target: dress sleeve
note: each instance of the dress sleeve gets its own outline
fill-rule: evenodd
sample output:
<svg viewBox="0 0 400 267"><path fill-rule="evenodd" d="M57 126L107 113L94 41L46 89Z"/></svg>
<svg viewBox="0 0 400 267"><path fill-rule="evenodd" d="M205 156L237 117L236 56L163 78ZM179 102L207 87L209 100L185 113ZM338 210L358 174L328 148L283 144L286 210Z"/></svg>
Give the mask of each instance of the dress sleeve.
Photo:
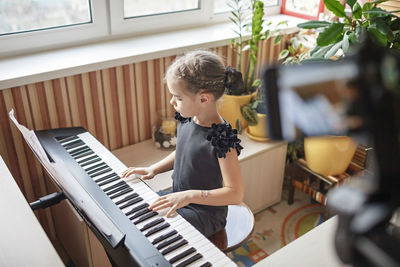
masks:
<svg viewBox="0 0 400 267"><path fill-rule="evenodd" d="M237 154L239 157L241 150L244 148L240 144L241 140L237 136L237 130L232 128L230 124L224 123L222 124L213 124L207 135L207 140L211 142L211 144L214 148L215 153L218 158L225 158L227 153L232 149L236 149Z"/></svg>

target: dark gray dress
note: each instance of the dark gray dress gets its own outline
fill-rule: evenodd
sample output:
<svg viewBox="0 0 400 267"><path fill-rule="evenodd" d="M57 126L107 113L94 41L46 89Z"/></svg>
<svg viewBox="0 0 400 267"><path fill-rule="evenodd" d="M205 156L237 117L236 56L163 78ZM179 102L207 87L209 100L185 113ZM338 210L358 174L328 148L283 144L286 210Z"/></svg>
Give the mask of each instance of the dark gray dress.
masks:
<svg viewBox="0 0 400 267"><path fill-rule="evenodd" d="M223 181L221 171L219 166L218 157L225 157L226 152L230 151L231 148L235 149L239 155L241 148L240 141L237 137L237 131L233 129L227 122L209 127L204 127L196 124L189 118L182 118L178 112L175 117L178 121L177 134L177 141L174 165L174 170L172 175L173 183L173 192L183 191L192 189L197 190L211 190L223 187ZM211 206L191 204L176 211L207 237L224 228L226 223L227 210L227 206Z"/></svg>

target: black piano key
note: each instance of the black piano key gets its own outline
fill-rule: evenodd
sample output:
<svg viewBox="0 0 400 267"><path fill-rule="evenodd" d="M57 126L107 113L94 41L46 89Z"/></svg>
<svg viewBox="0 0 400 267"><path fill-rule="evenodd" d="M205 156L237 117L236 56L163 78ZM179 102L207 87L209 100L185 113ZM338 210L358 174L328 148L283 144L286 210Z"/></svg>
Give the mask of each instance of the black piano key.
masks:
<svg viewBox="0 0 400 267"><path fill-rule="evenodd" d="M107 167L109 166L105 164L101 166L100 166L95 169L89 170L91 171L86 171L86 173L90 176L94 175L104 170L109 169L110 172L111 170L111 168Z"/></svg>
<svg viewBox="0 0 400 267"><path fill-rule="evenodd" d="M158 226L153 228L146 233L145 236L148 237L166 228L170 226L170 224L168 223L164 223Z"/></svg>
<svg viewBox="0 0 400 267"><path fill-rule="evenodd" d="M178 235L161 243L156 247L159 251L160 250L166 247L179 240L180 240L184 238L180 235Z"/></svg>
<svg viewBox="0 0 400 267"><path fill-rule="evenodd" d="M122 186L115 188L115 189L108 192L106 194L109 196L121 191L127 188L129 188L129 185L127 184L123 185L120 185Z"/></svg>
<svg viewBox="0 0 400 267"><path fill-rule="evenodd" d="M126 183L125 181L121 181L108 187L103 189L104 192L106 192L118 187L122 185L125 185Z"/></svg>
<svg viewBox="0 0 400 267"><path fill-rule="evenodd" d="M79 139L79 140L71 142L71 143L66 144L62 145L66 150L70 150L79 146L85 145L85 143L83 141Z"/></svg>
<svg viewBox="0 0 400 267"><path fill-rule="evenodd" d="M188 242L187 240L183 240L167 248L162 251L161 252L162 255L165 255L177 249L182 246L186 245Z"/></svg>
<svg viewBox="0 0 400 267"><path fill-rule="evenodd" d="M82 153L89 151L91 149L87 146L83 146L81 147L80 147L76 149L69 151L67 152L72 156L76 156Z"/></svg>
<svg viewBox="0 0 400 267"><path fill-rule="evenodd" d="M89 171L95 170L96 169L100 167L106 166L108 165L104 162L101 162L99 163L85 169L85 170L89 175Z"/></svg>
<svg viewBox="0 0 400 267"><path fill-rule="evenodd" d="M81 160L76 162L78 163L78 164L82 166L82 165L87 163L88 161L98 158L100 158L96 155L92 156Z"/></svg>
<svg viewBox="0 0 400 267"><path fill-rule="evenodd" d="M144 225L140 230L141 232L142 230L142 232L155 226L165 221L164 218L158 218Z"/></svg>
<svg viewBox="0 0 400 267"><path fill-rule="evenodd" d="M199 267L210 267L213 265L209 262L206 262Z"/></svg>
<svg viewBox="0 0 400 267"><path fill-rule="evenodd" d="M136 193L132 193L134 194L131 194L116 202L114 203L117 205L121 204L134 198L138 197L138 194Z"/></svg>
<svg viewBox="0 0 400 267"><path fill-rule="evenodd" d="M115 181L119 180L121 179L117 176L114 176L114 177L104 181L100 183L97 184L100 186L102 186Z"/></svg>
<svg viewBox="0 0 400 267"><path fill-rule="evenodd" d="M89 176L93 178L102 174L108 173L109 172L113 170L109 167L105 169L96 173L89 175Z"/></svg>
<svg viewBox="0 0 400 267"><path fill-rule="evenodd" d="M183 267L187 266L192 263L202 258L203 256L199 253L198 253L193 256L182 262L175 267Z"/></svg>
<svg viewBox="0 0 400 267"><path fill-rule="evenodd" d="M130 192L131 192L134 190L130 187L127 188L113 195L109 196L110 199L115 199L113 198L118 197Z"/></svg>
<svg viewBox="0 0 400 267"><path fill-rule="evenodd" d="M97 183L98 183L110 178L115 177L118 179L119 179L118 175L114 172L114 173L109 174L95 180L93 180ZM100 183L99 186L102 186Z"/></svg>
<svg viewBox="0 0 400 267"><path fill-rule="evenodd" d="M153 246L154 245L178 233L176 230L173 230L156 238L152 241Z"/></svg>
<svg viewBox="0 0 400 267"><path fill-rule="evenodd" d="M138 218L143 215L148 213L152 211L146 207L146 208L141 209L141 210L136 212L136 213L128 219L132 220Z"/></svg>
<svg viewBox="0 0 400 267"><path fill-rule="evenodd" d="M78 155L74 157L72 157L76 160L80 158L94 154L96 154L91 150L89 151L88 151L79 155Z"/></svg>
<svg viewBox="0 0 400 267"><path fill-rule="evenodd" d="M148 211L147 207L150 205L148 203L144 203L142 204L137 206L133 208L129 211L124 214L127 216L138 211L143 209L147 209Z"/></svg>
<svg viewBox="0 0 400 267"><path fill-rule="evenodd" d="M168 261L172 264L178 261L191 254L196 252L196 249L192 247L175 256Z"/></svg>
<svg viewBox="0 0 400 267"><path fill-rule="evenodd" d="M90 160L80 164L81 167L84 167L91 164L95 163L102 160L100 159L102 158L100 158L96 156L94 156L92 160L91 158Z"/></svg>
<svg viewBox="0 0 400 267"><path fill-rule="evenodd" d="M132 223L136 224L135 225L145 221L159 214L158 213L158 212L151 211L151 212L144 215Z"/></svg>
<svg viewBox="0 0 400 267"><path fill-rule="evenodd" d="M133 205L134 204L135 204L143 200L143 198L139 197L137 197L129 201L123 205L120 206L120 209L123 209Z"/></svg>
<svg viewBox="0 0 400 267"><path fill-rule="evenodd" d="M71 135L73 136L63 137L65 136L61 137L56 137L56 138L60 144L64 143L77 139L79 139L79 137L75 135Z"/></svg>
<svg viewBox="0 0 400 267"><path fill-rule="evenodd" d="M74 153L70 153L71 156L75 158L76 157L88 152L93 151L89 148L85 149L84 149Z"/></svg>

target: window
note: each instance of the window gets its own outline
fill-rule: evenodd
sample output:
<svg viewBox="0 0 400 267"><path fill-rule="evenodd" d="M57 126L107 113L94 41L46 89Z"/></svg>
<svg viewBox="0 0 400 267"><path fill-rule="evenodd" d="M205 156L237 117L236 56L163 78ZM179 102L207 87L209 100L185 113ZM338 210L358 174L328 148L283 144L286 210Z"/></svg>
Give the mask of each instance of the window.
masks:
<svg viewBox="0 0 400 267"><path fill-rule="evenodd" d="M52 48L64 47L70 45L81 44L85 42L103 40L119 36L146 34L196 26L229 20L230 12L225 0L111 0L0 0L0 58L15 55ZM280 10L278 0L263 0L266 7L266 14L278 14Z"/></svg>
<svg viewBox="0 0 400 267"><path fill-rule="evenodd" d="M1 20L0 29L0 35L11 34L54 28L63 27L87 23L92 23L92 18L90 4L90 0L60 0L56 1L36 0L27 1L19 0L2 1L0 4L0 16Z"/></svg>
<svg viewBox="0 0 400 267"><path fill-rule="evenodd" d="M214 0L214 13L219 13L228 12L230 11L230 7L228 5L229 1L225 0ZM278 6L278 0L263 0L265 8L266 7ZM243 6L245 6L250 7L251 1L249 0L245 0L241 2L243 2Z"/></svg>
<svg viewBox="0 0 400 267"><path fill-rule="evenodd" d="M186 1L178 0L166 0L162 1L156 0L124 0L124 19L131 18L149 15L156 15L174 12L179 12L198 9L200 8L199 5L198 0L184 0Z"/></svg>

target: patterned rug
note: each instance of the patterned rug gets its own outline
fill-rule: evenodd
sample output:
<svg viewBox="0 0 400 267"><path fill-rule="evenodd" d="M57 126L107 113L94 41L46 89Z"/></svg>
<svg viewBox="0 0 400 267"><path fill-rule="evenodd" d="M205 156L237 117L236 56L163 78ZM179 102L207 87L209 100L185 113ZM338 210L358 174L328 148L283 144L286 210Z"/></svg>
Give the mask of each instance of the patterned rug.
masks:
<svg viewBox="0 0 400 267"><path fill-rule="evenodd" d="M251 266L289 243L323 222L324 206L310 202L310 197L300 191L296 190L294 202L291 206L287 204L287 200L283 198L281 202L267 209L262 211L255 215L255 227L252 235L248 242L227 255L234 260L240 266ZM286 192L282 194L286 197Z"/></svg>

